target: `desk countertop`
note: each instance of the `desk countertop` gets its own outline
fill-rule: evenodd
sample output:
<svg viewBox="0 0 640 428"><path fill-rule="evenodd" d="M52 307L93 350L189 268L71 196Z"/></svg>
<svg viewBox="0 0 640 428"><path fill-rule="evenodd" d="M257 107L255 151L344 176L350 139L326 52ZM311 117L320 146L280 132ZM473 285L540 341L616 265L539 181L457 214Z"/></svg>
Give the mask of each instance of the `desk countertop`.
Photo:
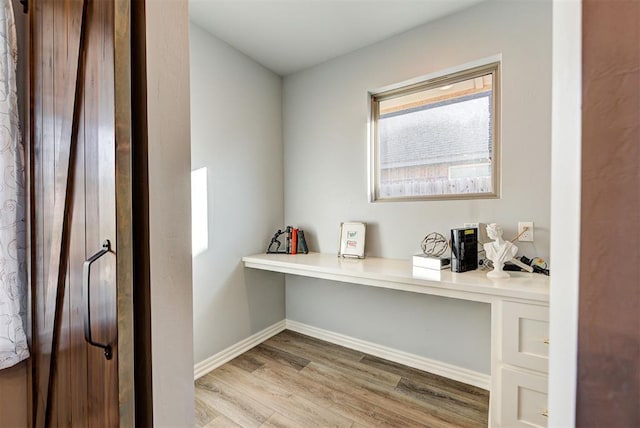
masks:
<svg viewBox="0 0 640 428"><path fill-rule="evenodd" d="M418 293L436 295L475 301L490 302L493 297L523 299L548 304L549 298L549 277L540 274L521 272L508 272L512 276L507 279L493 280L486 277L486 271L474 271L462 273L456 273L446 270L425 276L414 272L411 260L391 259L370 257L363 259L352 259L340 258L333 254L311 253L294 255L280 254L259 254L243 257L243 261L246 267L316 278L367 285Z"/></svg>

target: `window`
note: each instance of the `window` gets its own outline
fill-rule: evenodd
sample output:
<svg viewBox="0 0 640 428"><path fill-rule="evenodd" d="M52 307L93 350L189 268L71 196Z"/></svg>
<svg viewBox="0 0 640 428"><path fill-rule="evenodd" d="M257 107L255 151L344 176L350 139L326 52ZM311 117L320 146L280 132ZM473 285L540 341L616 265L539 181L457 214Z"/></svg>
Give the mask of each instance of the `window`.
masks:
<svg viewBox="0 0 640 428"><path fill-rule="evenodd" d="M494 198L499 196L498 156L499 152L499 61L490 64L436 77L384 91L370 94L371 110L370 150L371 157L370 196L371 201L384 200L462 199L473 198Z"/></svg>

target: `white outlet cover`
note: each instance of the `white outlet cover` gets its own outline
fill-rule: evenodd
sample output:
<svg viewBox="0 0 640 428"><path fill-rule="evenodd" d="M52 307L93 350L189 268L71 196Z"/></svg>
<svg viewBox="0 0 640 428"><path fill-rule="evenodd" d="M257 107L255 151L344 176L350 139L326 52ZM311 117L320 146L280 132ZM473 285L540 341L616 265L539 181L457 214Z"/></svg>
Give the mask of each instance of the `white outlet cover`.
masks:
<svg viewBox="0 0 640 428"><path fill-rule="evenodd" d="M534 226L533 222L518 222L518 234L519 235L518 241L523 242L534 242ZM525 228L529 228L524 233L523 232Z"/></svg>

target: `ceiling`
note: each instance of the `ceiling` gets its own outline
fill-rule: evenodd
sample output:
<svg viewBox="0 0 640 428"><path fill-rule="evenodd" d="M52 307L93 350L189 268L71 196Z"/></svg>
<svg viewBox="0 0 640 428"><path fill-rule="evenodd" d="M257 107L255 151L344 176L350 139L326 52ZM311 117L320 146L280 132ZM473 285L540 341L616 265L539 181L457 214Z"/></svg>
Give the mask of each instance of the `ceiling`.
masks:
<svg viewBox="0 0 640 428"><path fill-rule="evenodd" d="M189 0L191 21L278 74L284 76L380 41L420 25L471 6L484 0Z"/></svg>

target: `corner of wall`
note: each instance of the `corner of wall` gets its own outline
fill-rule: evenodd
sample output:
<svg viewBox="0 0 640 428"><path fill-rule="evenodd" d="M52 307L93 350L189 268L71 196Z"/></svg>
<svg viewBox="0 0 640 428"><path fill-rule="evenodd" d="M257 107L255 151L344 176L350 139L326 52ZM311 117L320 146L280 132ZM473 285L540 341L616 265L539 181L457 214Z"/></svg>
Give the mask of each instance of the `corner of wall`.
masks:
<svg viewBox="0 0 640 428"><path fill-rule="evenodd" d="M194 25L191 32L191 105L192 159L194 168L208 168L206 199L209 246L193 258L194 340L195 361L199 364L209 361L224 350L284 318L284 278L280 275L244 269L241 260L243 256L264 251L274 231L283 227L284 213L282 78L223 41Z"/></svg>

